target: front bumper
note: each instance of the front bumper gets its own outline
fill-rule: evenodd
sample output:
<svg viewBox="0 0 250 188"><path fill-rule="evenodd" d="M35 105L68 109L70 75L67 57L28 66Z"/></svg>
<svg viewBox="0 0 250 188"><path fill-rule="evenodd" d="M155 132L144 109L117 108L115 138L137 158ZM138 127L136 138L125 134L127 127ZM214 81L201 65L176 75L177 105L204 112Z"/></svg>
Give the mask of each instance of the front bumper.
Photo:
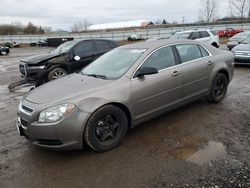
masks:
<svg viewBox="0 0 250 188"><path fill-rule="evenodd" d="M53 123L38 123L37 121L41 108L39 105L33 104L27 101L24 101L21 108L19 107L18 113L18 117L16 122L16 126L20 135L25 137L34 144L41 147L49 149L58 150L66 150L83 149L83 133L86 122L90 114L81 111L77 107L64 119L60 121ZM32 111L27 111L24 109L32 109ZM37 108L33 107L37 106Z"/></svg>
<svg viewBox="0 0 250 188"><path fill-rule="evenodd" d="M250 56L242 57L244 56L235 56L234 60L236 65L250 65Z"/></svg>
<svg viewBox="0 0 250 188"><path fill-rule="evenodd" d="M20 72L22 75L24 77L29 81L31 82L36 81L44 82L47 81L48 70L45 67L44 69L38 68L34 67L36 66L31 67L26 63L22 62L19 64L19 68Z"/></svg>

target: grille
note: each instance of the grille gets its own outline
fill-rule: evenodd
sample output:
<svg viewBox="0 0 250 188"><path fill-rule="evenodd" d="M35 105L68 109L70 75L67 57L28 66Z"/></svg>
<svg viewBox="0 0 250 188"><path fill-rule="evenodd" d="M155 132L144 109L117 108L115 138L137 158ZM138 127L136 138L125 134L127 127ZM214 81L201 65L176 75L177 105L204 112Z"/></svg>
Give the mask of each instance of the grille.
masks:
<svg viewBox="0 0 250 188"><path fill-rule="evenodd" d="M33 110L23 105L22 104L22 109L30 113L34 112L33 111Z"/></svg>
<svg viewBox="0 0 250 188"><path fill-rule="evenodd" d="M249 56L250 58L250 52L248 51L236 51L235 54L235 56L247 56L248 57Z"/></svg>

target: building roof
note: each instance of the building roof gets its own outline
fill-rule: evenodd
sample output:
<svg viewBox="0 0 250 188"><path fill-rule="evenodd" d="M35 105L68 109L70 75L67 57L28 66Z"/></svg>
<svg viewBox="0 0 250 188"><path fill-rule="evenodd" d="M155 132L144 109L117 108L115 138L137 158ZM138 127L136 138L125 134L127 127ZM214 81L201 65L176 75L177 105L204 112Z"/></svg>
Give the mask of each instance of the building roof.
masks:
<svg viewBox="0 0 250 188"><path fill-rule="evenodd" d="M145 27L152 24L153 23L147 20L135 20L133 21L117 22L113 23L99 24L89 26L88 30L94 30L111 29L125 28L136 27Z"/></svg>

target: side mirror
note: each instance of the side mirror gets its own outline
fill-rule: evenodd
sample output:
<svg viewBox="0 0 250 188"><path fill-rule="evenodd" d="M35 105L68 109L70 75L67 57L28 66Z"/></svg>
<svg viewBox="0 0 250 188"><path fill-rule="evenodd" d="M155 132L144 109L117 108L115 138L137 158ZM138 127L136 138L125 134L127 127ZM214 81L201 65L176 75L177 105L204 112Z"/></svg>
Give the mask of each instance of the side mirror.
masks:
<svg viewBox="0 0 250 188"><path fill-rule="evenodd" d="M140 78L145 76L146 75L150 75L159 73L158 72L158 70L156 68L152 67L143 67L139 69L136 74L136 77Z"/></svg>
<svg viewBox="0 0 250 188"><path fill-rule="evenodd" d="M79 56L75 56L74 59L74 60L79 61L81 58Z"/></svg>

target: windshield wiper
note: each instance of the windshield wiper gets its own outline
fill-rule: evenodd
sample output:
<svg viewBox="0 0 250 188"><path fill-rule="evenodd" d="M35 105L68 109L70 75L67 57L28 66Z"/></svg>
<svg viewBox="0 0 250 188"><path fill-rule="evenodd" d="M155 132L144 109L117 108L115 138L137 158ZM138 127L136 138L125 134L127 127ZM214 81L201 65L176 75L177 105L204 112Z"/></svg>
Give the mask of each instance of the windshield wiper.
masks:
<svg viewBox="0 0 250 188"><path fill-rule="evenodd" d="M83 73L84 75L93 77L98 78L104 79L108 79L107 76L103 75L95 74L87 74Z"/></svg>

